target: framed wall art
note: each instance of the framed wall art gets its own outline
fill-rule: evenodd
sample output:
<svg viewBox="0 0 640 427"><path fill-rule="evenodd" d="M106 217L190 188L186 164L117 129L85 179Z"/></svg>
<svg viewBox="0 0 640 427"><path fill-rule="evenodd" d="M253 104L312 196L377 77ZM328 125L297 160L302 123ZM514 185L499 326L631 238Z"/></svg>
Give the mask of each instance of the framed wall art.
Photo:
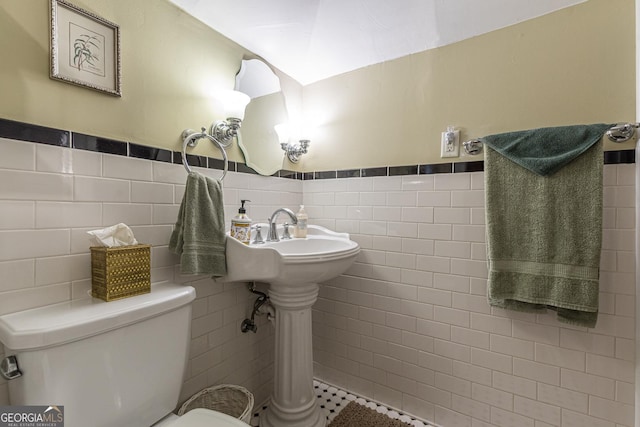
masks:
<svg viewBox="0 0 640 427"><path fill-rule="evenodd" d="M100 91L116 96L122 96L121 89L120 38L119 26L92 13L75 6L64 0L51 0L50 16L51 38L50 42L51 58L50 78Z"/></svg>

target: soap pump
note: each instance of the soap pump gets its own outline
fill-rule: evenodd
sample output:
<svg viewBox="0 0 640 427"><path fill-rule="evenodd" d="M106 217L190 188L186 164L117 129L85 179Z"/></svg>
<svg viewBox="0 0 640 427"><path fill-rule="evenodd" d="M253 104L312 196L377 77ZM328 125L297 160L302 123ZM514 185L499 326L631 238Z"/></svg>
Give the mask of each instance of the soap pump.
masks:
<svg viewBox="0 0 640 427"><path fill-rule="evenodd" d="M251 220L246 214L245 203L251 201L249 200L243 199L237 215L233 218L231 222L230 235L243 243L248 245L250 242L251 224Z"/></svg>

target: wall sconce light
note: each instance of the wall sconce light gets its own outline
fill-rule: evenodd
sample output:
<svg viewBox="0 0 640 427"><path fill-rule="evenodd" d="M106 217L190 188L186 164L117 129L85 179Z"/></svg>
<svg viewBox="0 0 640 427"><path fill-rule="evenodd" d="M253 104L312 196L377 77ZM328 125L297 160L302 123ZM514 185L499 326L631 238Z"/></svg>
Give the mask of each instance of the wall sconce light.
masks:
<svg viewBox="0 0 640 427"><path fill-rule="evenodd" d="M226 147L231 144L239 129L244 118L245 109L250 100L249 96L241 92L232 90L221 92L217 97L222 103L226 120L220 120L213 123L210 128L209 135L213 137L222 147ZM191 129L187 129L182 132L183 139L187 136L198 132ZM197 143L197 139L193 139L187 144L193 148Z"/></svg>
<svg viewBox="0 0 640 427"><path fill-rule="evenodd" d="M297 143L290 142L291 138L291 130L289 125L285 124L280 124L275 126L274 127L276 132L282 149L286 154L287 158L293 163L298 163L300 156L307 153L310 143L310 139L299 139Z"/></svg>
<svg viewBox="0 0 640 427"><path fill-rule="evenodd" d="M232 142L232 138L236 136L239 128L244 117L246 107L250 101L250 97L242 92L231 90L222 94L221 97L224 107L225 115L228 119L217 121L211 125L210 134L216 138L224 147L228 146Z"/></svg>

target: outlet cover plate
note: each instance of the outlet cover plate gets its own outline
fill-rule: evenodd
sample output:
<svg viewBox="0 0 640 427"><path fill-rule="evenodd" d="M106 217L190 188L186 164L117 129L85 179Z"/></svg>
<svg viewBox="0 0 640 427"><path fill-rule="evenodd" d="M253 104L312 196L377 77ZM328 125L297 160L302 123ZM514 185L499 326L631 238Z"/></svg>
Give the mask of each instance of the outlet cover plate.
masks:
<svg viewBox="0 0 640 427"><path fill-rule="evenodd" d="M456 130L451 132L442 132L441 137L441 158L459 157L460 149L460 130ZM453 133L453 137L449 136Z"/></svg>

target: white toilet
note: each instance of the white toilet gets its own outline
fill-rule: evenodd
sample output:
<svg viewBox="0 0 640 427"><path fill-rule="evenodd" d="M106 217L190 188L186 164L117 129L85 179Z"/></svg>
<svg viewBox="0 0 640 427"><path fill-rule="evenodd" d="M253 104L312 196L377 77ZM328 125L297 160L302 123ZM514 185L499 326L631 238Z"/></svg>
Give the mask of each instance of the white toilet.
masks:
<svg viewBox="0 0 640 427"><path fill-rule="evenodd" d="M151 293L107 303L90 297L11 314L0 316L0 340L4 345L3 375L16 376L8 381L10 405L63 405L66 427L148 427L154 425L165 427L248 427L246 423L225 414L205 409L194 409L181 417L171 414L178 402L190 344L191 304L195 297L194 287L165 283L153 284Z"/></svg>

